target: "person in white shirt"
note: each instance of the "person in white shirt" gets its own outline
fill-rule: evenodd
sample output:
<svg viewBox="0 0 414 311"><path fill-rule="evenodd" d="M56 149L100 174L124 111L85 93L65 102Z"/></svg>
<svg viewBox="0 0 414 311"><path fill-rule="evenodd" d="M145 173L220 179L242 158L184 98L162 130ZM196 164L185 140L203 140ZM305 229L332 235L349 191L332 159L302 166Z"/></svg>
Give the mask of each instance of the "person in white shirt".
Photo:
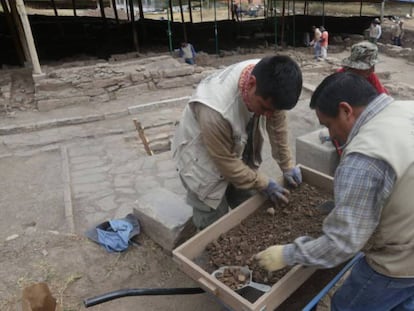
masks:
<svg viewBox="0 0 414 311"><path fill-rule="evenodd" d="M195 63L195 59L196 53L192 44L187 42L182 42L181 47L179 52L179 56L182 57L187 64L194 65Z"/></svg>
<svg viewBox="0 0 414 311"><path fill-rule="evenodd" d="M377 18L375 18L373 22L371 24L369 30L369 41L375 44L377 43L382 34L382 31L380 23L381 23L379 19Z"/></svg>

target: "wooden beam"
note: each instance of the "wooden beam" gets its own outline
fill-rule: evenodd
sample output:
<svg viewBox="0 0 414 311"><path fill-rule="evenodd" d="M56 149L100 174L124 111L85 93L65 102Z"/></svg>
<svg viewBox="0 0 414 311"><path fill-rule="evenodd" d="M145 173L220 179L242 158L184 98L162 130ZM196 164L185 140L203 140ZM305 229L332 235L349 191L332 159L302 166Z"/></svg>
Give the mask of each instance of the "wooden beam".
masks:
<svg viewBox="0 0 414 311"><path fill-rule="evenodd" d="M101 16L103 20L104 24L106 24L107 20L106 22L106 17L104 9L104 4L103 0L99 0L99 4L100 8Z"/></svg>
<svg viewBox="0 0 414 311"><path fill-rule="evenodd" d="M169 10L170 8L170 13L171 17L170 15L170 20L173 24L174 21L173 10L172 4L172 0L168 0Z"/></svg>
<svg viewBox="0 0 414 311"><path fill-rule="evenodd" d="M14 1L8 0L12 18L17 29L17 33L19 38L19 41L22 47L26 62L30 62L31 57L30 56L29 48L26 41L22 23L17 10L16 2Z"/></svg>
<svg viewBox="0 0 414 311"><path fill-rule="evenodd" d="M74 16L76 17L77 16L76 9L76 0L72 0L72 4Z"/></svg>
<svg viewBox="0 0 414 311"><path fill-rule="evenodd" d="M117 24L119 24L119 20L116 4L116 0L112 0L112 6L113 8L116 21Z"/></svg>
<svg viewBox="0 0 414 311"><path fill-rule="evenodd" d="M26 59L24 54L23 51L22 42L20 42L17 30L16 31L17 26L15 26L13 22L13 18L6 2L6 0L1 0L1 4L3 8L3 11L5 15L6 22L8 26L13 42L18 58L19 63L23 66Z"/></svg>
<svg viewBox="0 0 414 311"><path fill-rule="evenodd" d="M153 154L153 153L149 145L149 142L147 138L144 133L144 130L140 122L137 121L137 119L133 119L134 124L140 138L148 155L152 156Z"/></svg>
<svg viewBox="0 0 414 311"><path fill-rule="evenodd" d="M131 18L131 22L133 41L134 47L136 51L139 51L139 46L138 37L136 29L135 21L134 10L133 0L129 0L130 14Z"/></svg>
<svg viewBox="0 0 414 311"><path fill-rule="evenodd" d="M199 4L200 2L200 17L201 23L203 21L202 10L202 1L200 0Z"/></svg>
<svg viewBox="0 0 414 311"><path fill-rule="evenodd" d="M143 9L142 0L138 0L139 16L142 24L143 22L144 24L144 14Z"/></svg>
<svg viewBox="0 0 414 311"><path fill-rule="evenodd" d="M188 41L186 29L184 17L182 5L182 0L179 0L179 3L181 18L183 30L183 34L184 40L186 42Z"/></svg>
<svg viewBox="0 0 414 311"><path fill-rule="evenodd" d="M191 0L188 0L188 4L189 12L190 23L193 23L192 10L191 4Z"/></svg>
<svg viewBox="0 0 414 311"><path fill-rule="evenodd" d="M26 40L29 51L34 74L42 74L41 68L36 49L32 33L29 21L26 13L25 6L23 0L16 0L16 5L18 13L20 17L25 35Z"/></svg>
<svg viewBox="0 0 414 311"><path fill-rule="evenodd" d="M52 6L56 17L57 15L58 17L58 12L56 6L55 0L51 0Z"/></svg>
<svg viewBox="0 0 414 311"><path fill-rule="evenodd" d="M283 0L282 9L282 20L281 37L281 44L283 47L284 39L285 23L285 0Z"/></svg>

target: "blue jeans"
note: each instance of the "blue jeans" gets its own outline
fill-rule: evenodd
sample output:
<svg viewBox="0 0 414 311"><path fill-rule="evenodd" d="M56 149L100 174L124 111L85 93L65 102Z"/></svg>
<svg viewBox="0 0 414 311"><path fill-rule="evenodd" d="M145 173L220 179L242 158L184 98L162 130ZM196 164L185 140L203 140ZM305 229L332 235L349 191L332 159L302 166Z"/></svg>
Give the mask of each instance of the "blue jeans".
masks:
<svg viewBox="0 0 414 311"><path fill-rule="evenodd" d="M314 45L315 60L316 59L317 59L321 57L321 47L319 42L315 42Z"/></svg>
<svg viewBox="0 0 414 311"><path fill-rule="evenodd" d="M195 63L193 58L186 58L185 61L187 64L194 65Z"/></svg>
<svg viewBox="0 0 414 311"><path fill-rule="evenodd" d="M331 311L403 311L414 310L414 278L392 278L378 273L371 268L363 256L353 267L350 275L345 281L343 285L336 292L331 301Z"/></svg>

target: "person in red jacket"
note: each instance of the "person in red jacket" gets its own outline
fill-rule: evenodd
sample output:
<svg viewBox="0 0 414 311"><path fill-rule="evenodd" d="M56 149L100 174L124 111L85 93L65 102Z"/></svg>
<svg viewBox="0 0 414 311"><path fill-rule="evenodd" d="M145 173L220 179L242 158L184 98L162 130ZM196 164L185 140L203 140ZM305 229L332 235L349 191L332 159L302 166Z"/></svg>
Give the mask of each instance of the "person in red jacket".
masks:
<svg viewBox="0 0 414 311"><path fill-rule="evenodd" d="M343 59L341 68L337 70L339 72L350 71L362 76L366 78L370 84L374 86L378 93L384 93L389 95L388 91L381 83L378 77L375 72L375 64L378 63L378 46L368 41L362 41L355 44L351 47L351 54L348 58Z"/></svg>
<svg viewBox="0 0 414 311"><path fill-rule="evenodd" d="M342 61L342 67L337 70L337 72L341 72L350 71L359 75L367 79L368 82L376 89L379 94L385 93L385 94L389 95L388 91L381 83L378 77L375 73L375 64L378 63L378 49L377 45L368 41L362 41L355 44L351 47L351 55ZM342 146L344 142L340 142L336 139L332 139L332 142L339 156L343 155L342 154Z"/></svg>

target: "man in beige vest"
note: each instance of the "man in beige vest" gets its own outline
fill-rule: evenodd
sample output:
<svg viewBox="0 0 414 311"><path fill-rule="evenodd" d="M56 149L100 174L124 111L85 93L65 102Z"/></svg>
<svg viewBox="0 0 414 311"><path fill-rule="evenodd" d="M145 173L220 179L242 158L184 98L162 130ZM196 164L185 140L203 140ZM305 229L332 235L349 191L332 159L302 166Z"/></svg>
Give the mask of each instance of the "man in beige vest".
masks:
<svg viewBox="0 0 414 311"><path fill-rule="evenodd" d="M374 87L364 78L351 72L330 74L316 89L311 100L310 107L315 110L320 123L328 128L331 137L345 143L344 151L334 177L334 189L335 207L326 218L323 225L323 233L318 239L305 236L297 238L292 244L272 246L256 255L260 265L271 271L278 270L288 265L298 264L323 268L331 268L349 259L362 249L366 253L354 266L350 275L335 294L331 302L331 311L363 311L414 310L414 112L414 101L397 101L385 94L378 94Z"/></svg>
<svg viewBox="0 0 414 311"><path fill-rule="evenodd" d="M296 105L302 89L302 73L296 62L288 56L276 55L258 59L253 59L234 64L212 74L201 81L184 110L181 120L176 130L172 146L173 156L177 164L177 170L183 184L187 191L187 203L193 207L193 222L200 231L218 219L250 196L256 191L262 192L274 202L282 201L287 203L289 191L265 174L258 171L261 160L261 151L266 133L268 134L273 157L277 162L288 184L295 186L301 183L301 171L293 163L288 141L287 111Z"/></svg>

